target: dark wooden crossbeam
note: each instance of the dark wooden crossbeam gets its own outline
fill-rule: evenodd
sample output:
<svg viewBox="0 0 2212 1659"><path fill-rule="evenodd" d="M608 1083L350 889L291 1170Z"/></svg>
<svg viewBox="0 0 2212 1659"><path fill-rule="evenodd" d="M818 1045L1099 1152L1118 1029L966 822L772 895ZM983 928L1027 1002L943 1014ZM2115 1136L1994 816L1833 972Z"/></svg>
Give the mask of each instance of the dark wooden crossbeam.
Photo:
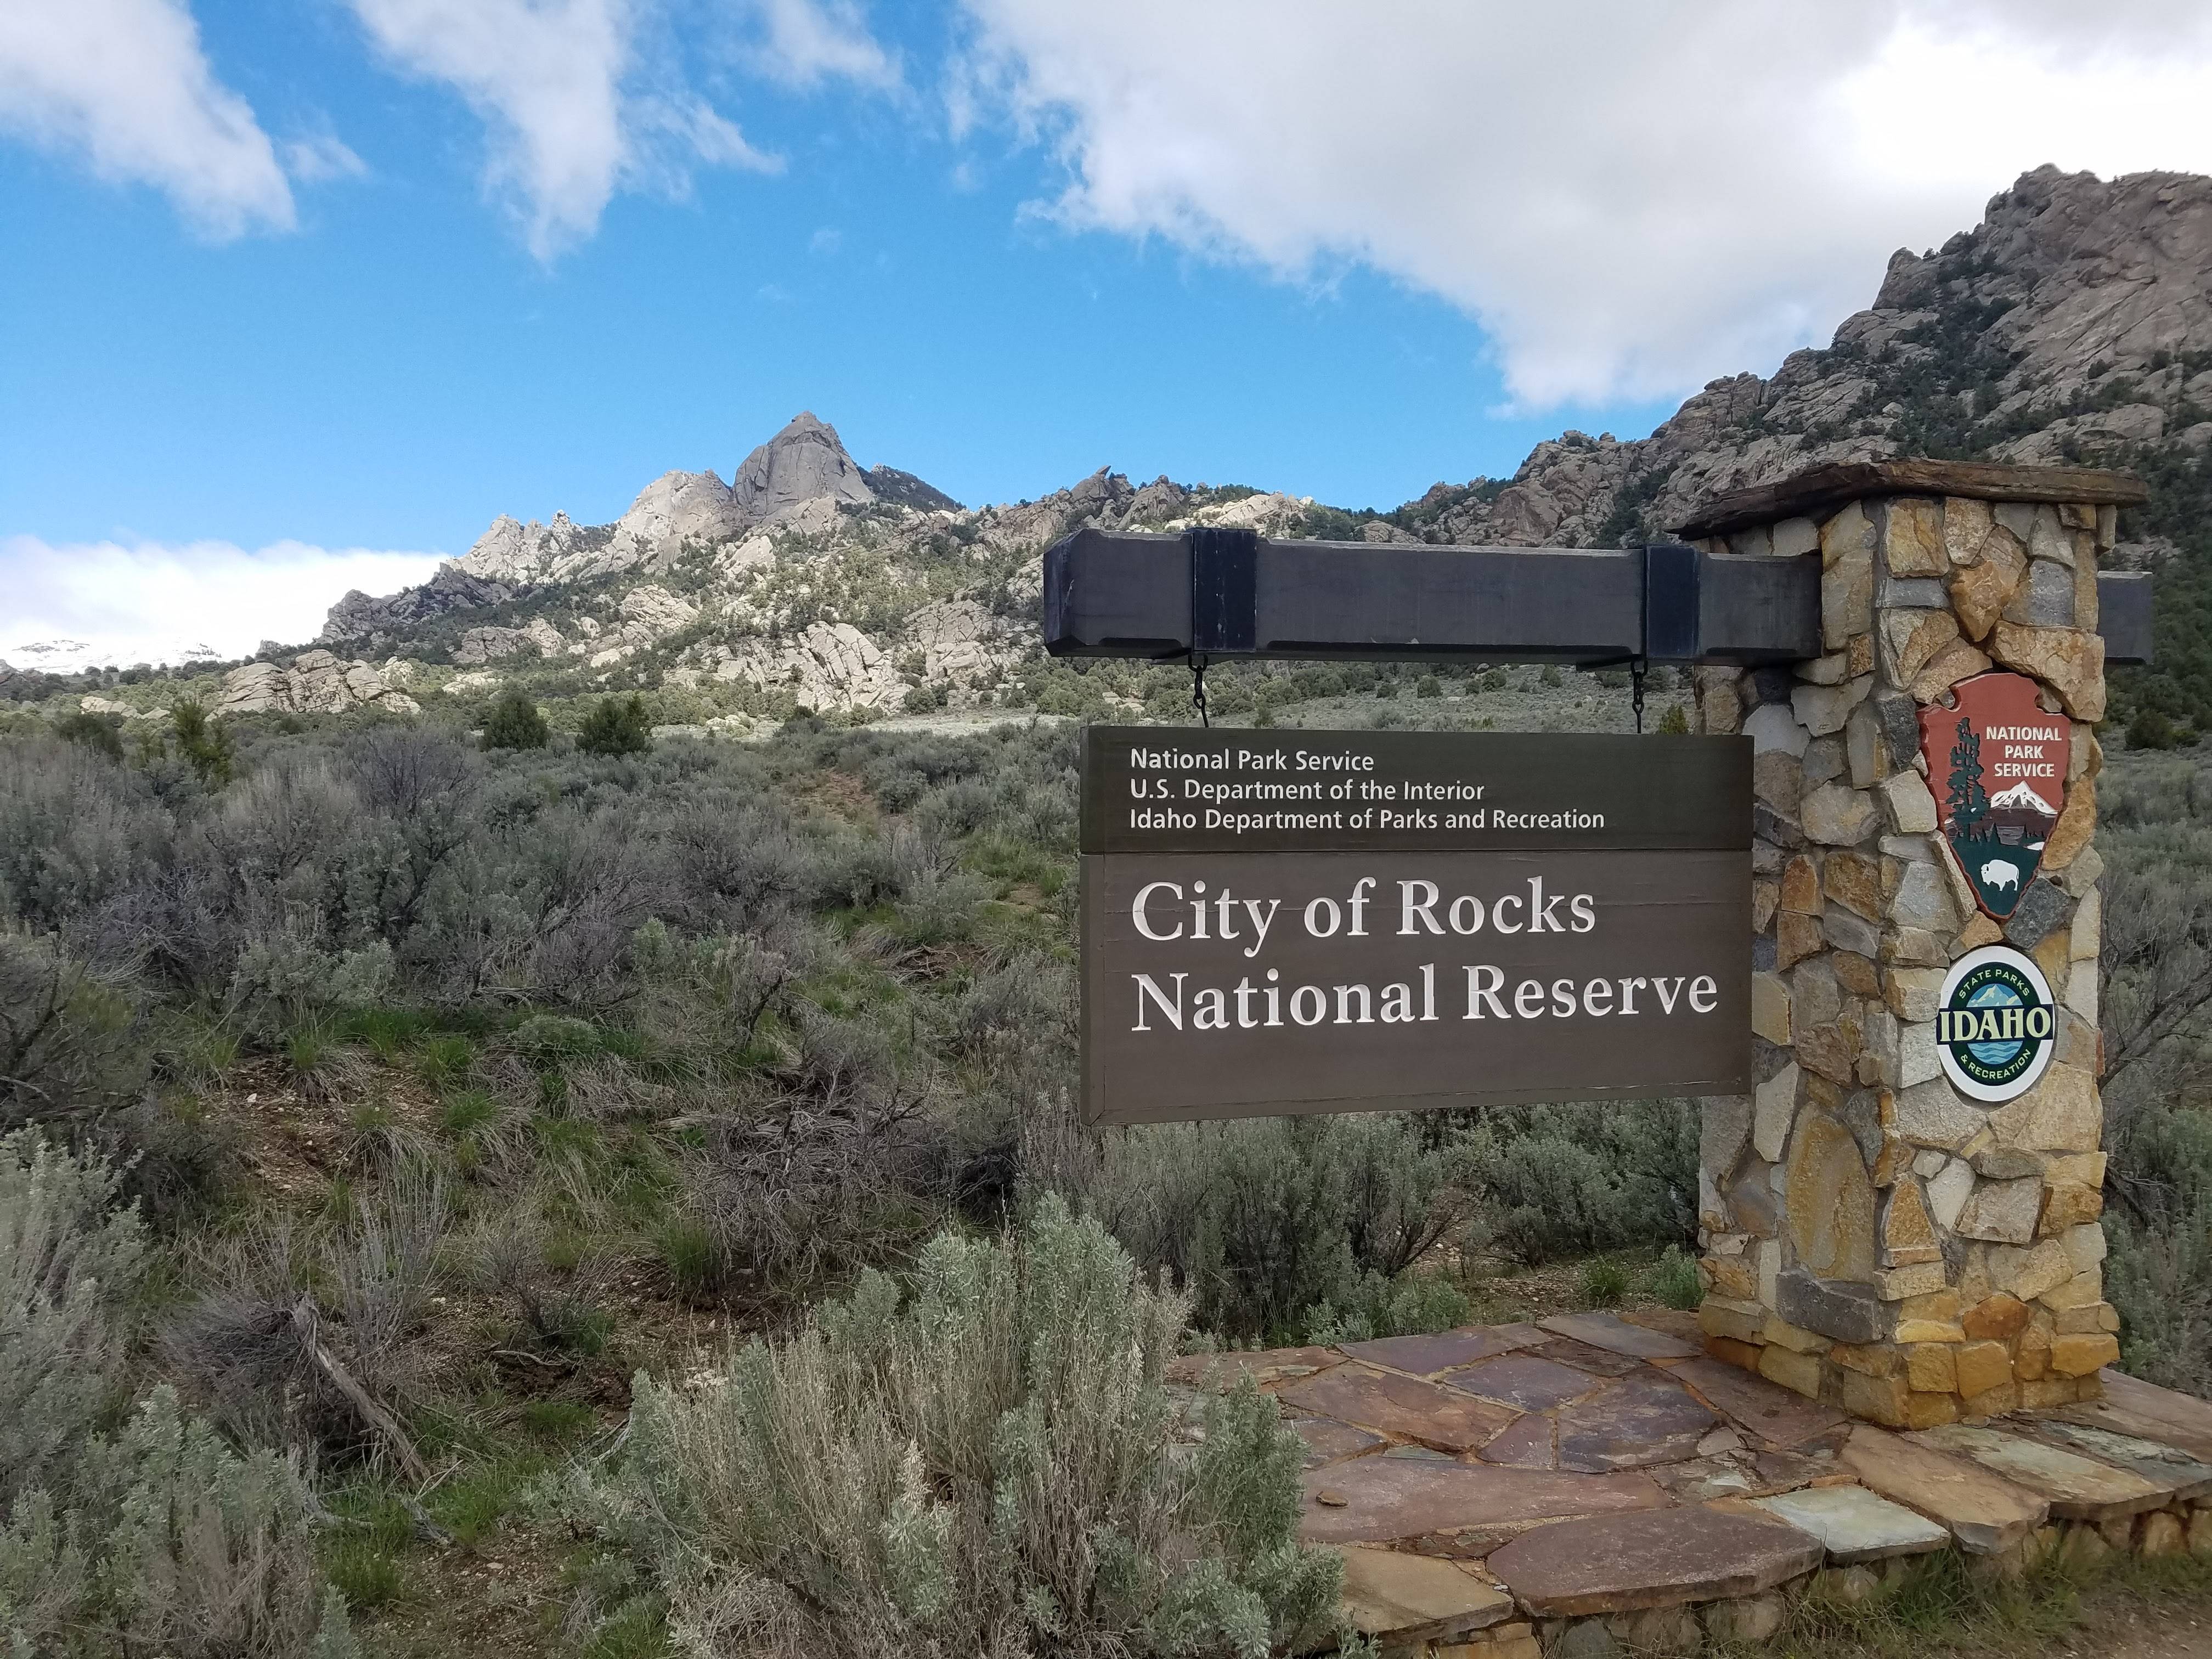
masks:
<svg viewBox="0 0 2212 1659"><path fill-rule="evenodd" d="M1244 530L1194 529L1176 536L1084 529L1056 543L1045 555L1044 625L1048 651L1066 657L1415 660L1555 663L1587 667L1632 660L1756 665L1820 656L1819 556L1739 558L1674 542L1629 550L1440 546L1271 539ZM2145 576L2106 574L2099 580L2108 663L2143 662L2149 659L2149 585Z"/></svg>

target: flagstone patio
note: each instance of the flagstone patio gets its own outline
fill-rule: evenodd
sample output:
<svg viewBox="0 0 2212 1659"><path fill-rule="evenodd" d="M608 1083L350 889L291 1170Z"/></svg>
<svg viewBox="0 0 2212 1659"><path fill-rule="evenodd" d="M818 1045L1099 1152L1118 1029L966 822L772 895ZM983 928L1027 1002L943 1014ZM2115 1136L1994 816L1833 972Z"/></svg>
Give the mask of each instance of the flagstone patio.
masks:
<svg viewBox="0 0 2212 1659"><path fill-rule="evenodd" d="M1680 1649L1711 1640L1762 1640L1783 1623L1789 1595L1810 1591L1856 1601L1881 1594L1911 1555L1955 1547L1993 1571L2016 1571L2049 1550L2212 1553L2212 1404L2106 1371L2105 1399L1911 1433L1891 1433L1708 1356L1691 1315L1592 1313L1323 1347L1193 1356L1175 1362L1170 1383L1194 1390L1228 1386L1245 1374L1273 1396L1307 1447L1303 1535L1345 1551L1347 1607L1393 1659L1533 1659L1592 1623L1573 1650L1601 1655L1607 1641Z"/></svg>

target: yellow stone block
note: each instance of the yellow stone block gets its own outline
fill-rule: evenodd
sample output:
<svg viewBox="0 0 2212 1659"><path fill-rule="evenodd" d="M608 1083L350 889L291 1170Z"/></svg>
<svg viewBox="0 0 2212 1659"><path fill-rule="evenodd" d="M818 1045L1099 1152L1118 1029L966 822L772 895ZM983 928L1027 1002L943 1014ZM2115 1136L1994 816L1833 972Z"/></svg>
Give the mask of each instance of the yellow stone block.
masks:
<svg viewBox="0 0 2212 1659"><path fill-rule="evenodd" d="M1907 1298L1898 1306L1898 1316L1905 1321L1924 1320L1948 1322L1956 1321L1960 1316L1960 1301L1957 1290L1948 1287L1942 1290Z"/></svg>
<svg viewBox="0 0 2212 1659"><path fill-rule="evenodd" d="M1922 1342L1905 1348L1905 1375L1909 1386L1917 1392L1936 1393L1948 1395L1957 1391L1960 1385L1952 1346L1942 1342Z"/></svg>
<svg viewBox="0 0 2212 1659"><path fill-rule="evenodd" d="M1708 1297L1701 1304L1698 1312L1700 1328L1709 1336L1752 1342L1761 1340L1764 1327L1769 1316L1765 1307L1754 1302Z"/></svg>
<svg viewBox="0 0 2212 1659"><path fill-rule="evenodd" d="M1954 1394L1948 1392L1924 1392L1917 1390L1908 1395L1905 1404L1905 1425L1915 1430L1929 1428L1957 1421L1960 1413L1960 1402Z"/></svg>
<svg viewBox="0 0 2212 1659"><path fill-rule="evenodd" d="M1762 1352L1759 1373L1768 1380L1809 1398L1818 1398L1820 1389L1822 1367L1818 1355L1796 1352L1778 1346L1770 1346Z"/></svg>
<svg viewBox="0 0 2212 1659"><path fill-rule="evenodd" d="M1900 1321L1895 1334L1895 1340L1901 1344L1959 1343L1966 1340L1966 1334L1962 1326L1957 1322L1915 1319Z"/></svg>
<svg viewBox="0 0 2212 1659"><path fill-rule="evenodd" d="M2059 1376L2069 1378L2090 1374L2118 1358L2119 1350L2116 1337L2100 1333L2094 1334L2061 1334L2052 1341L2050 1354L2050 1369Z"/></svg>
<svg viewBox="0 0 2212 1659"><path fill-rule="evenodd" d="M1763 1340L1771 1345L1778 1345L1796 1353L1818 1353L1831 1346L1832 1339L1794 1326L1777 1317L1770 1317L1762 1332Z"/></svg>
<svg viewBox="0 0 2212 1659"><path fill-rule="evenodd" d="M1952 1350L1958 1391L1971 1399L2010 1384L2013 1379L2011 1354L2002 1342L1993 1340L1967 1342Z"/></svg>
<svg viewBox="0 0 2212 1659"><path fill-rule="evenodd" d="M2039 943L2031 953L2039 966L2054 986L2064 983L2069 975L2070 951L2070 933L2062 930L2048 936Z"/></svg>
<svg viewBox="0 0 2212 1659"><path fill-rule="evenodd" d="M1754 1344L1723 1337L1710 1338L1706 1345L1708 1352L1714 1358L1723 1362L1752 1372L1757 1371L1762 1349Z"/></svg>
<svg viewBox="0 0 2212 1659"><path fill-rule="evenodd" d="M2101 1215L2103 1202L2101 1190L2079 1182L2054 1182L2048 1186L2038 1230L2044 1237L2055 1236L2072 1226L2097 1219Z"/></svg>
<svg viewBox="0 0 2212 1659"><path fill-rule="evenodd" d="M2053 1406L2071 1403L2079 1397L2077 1379L2069 1377L2046 1376L2039 1379L2024 1381L2019 1384L2021 1409L2039 1409Z"/></svg>
<svg viewBox="0 0 2212 1659"><path fill-rule="evenodd" d="M1759 1289L1756 1273L1749 1263L1741 1257L1730 1258L1706 1256L1701 1263L1708 1277L1712 1292L1724 1298L1753 1302L1758 1299Z"/></svg>
<svg viewBox="0 0 2212 1659"><path fill-rule="evenodd" d="M1904 1352L1892 1344L1850 1345L1838 1344L1830 1349L1828 1357L1846 1370L1873 1377L1886 1377L1896 1376L1904 1367Z"/></svg>
<svg viewBox="0 0 2212 1659"><path fill-rule="evenodd" d="M1963 1413L1969 1418L1989 1419L2007 1415L2019 1409L2021 1404L2019 1386L2008 1377L2003 1383L1966 1398Z"/></svg>
<svg viewBox="0 0 2212 1659"><path fill-rule="evenodd" d="M1908 1389L1902 1376L1878 1378L1848 1370L1843 1374L1842 1407L1853 1415L1893 1428L1905 1425Z"/></svg>
<svg viewBox="0 0 2212 1659"><path fill-rule="evenodd" d="M2146 1558L2157 1558L2180 1554L2186 1549L2186 1537L2184 1522L2178 1516L2166 1511L2155 1511L2142 1516L2137 1524L2136 1547L2137 1553Z"/></svg>
<svg viewBox="0 0 2212 1659"><path fill-rule="evenodd" d="M1753 975L1752 1000L1752 1024L1754 1033L1768 1041L1785 1047L1790 1043L1790 997L1787 986L1777 975L1760 972Z"/></svg>
<svg viewBox="0 0 2212 1659"><path fill-rule="evenodd" d="M2037 1299L2045 1307L2054 1311L2096 1306L2102 1302L2101 1270L2093 1269L2078 1274L2043 1292Z"/></svg>

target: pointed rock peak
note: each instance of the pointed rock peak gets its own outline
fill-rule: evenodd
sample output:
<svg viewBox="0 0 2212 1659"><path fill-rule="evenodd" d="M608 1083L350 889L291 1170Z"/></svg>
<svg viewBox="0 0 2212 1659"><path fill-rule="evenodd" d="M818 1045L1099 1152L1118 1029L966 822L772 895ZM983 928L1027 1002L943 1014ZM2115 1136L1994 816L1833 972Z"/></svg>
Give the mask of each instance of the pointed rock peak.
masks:
<svg viewBox="0 0 2212 1659"><path fill-rule="evenodd" d="M816 419L811 411L802 411L771 440L754 450L737 470L731 492L746 523L757 523L802 501L826 496L840 501L863 503L877 499L859 467L846 451L833 428Z"/></svg>

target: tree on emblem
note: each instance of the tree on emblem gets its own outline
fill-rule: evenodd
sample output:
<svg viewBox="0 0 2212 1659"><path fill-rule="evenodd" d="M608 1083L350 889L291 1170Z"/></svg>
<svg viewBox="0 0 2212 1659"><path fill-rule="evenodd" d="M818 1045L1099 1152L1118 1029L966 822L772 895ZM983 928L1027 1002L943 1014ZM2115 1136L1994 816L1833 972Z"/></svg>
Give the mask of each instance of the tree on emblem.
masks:
<svg viewBox="0 0 2212 1659"><path fill-rule="evenodd" d="M1990 811L1990 802L1984 783L1984 770L1980 758L1980 738L1964 717L1958 721L1955 741L1951 752L1946 806L1961 836L1977 840L1975 830Z"/></svg>

